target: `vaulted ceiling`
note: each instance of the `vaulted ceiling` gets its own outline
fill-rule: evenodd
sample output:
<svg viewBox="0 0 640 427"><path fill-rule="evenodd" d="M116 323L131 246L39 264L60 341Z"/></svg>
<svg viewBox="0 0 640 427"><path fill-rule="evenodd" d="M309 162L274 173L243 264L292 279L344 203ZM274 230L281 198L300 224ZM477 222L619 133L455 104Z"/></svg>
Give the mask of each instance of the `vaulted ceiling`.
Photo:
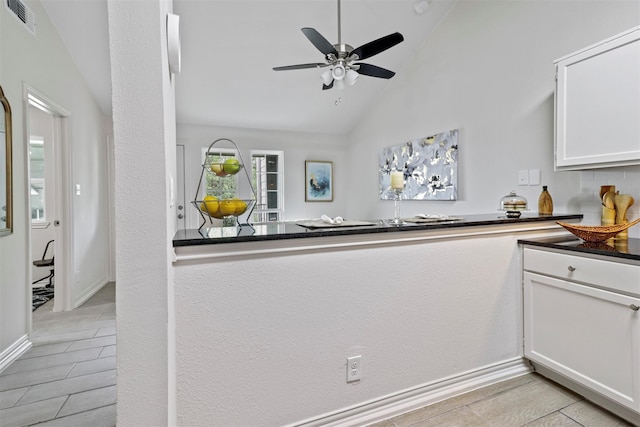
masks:
<svg viewBox="0 0 640 427"><path fill-rule="evenodd" d="M182 55L182 72L176 76L176 115L179 123L343 134L349 132L388 86L392 80L361 76L354 86L322 91L321 68L275 72L272 67L293 64L323 62L324 57L299 30L303 27L313 27L333 44L338 43L338 9L336 0L174 0L174 13L180 16ZM404 42L364 61L397 72L396 78L401 78L406 63L450 10L456 0L429 0L425 13L418 13L415 8L418 0L341 0L341 42L356 47L396 31L404 36ZM107 0L42 0L46 10L103 110L109 115L111 110L107 12Z"/></svg>

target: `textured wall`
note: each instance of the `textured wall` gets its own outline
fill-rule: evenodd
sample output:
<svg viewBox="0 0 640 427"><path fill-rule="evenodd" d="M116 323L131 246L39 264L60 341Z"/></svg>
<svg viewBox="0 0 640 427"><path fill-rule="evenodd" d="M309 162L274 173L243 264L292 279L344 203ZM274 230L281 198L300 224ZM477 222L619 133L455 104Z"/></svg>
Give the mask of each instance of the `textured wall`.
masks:
<svg viewBox="0 0 640 427"><path fill-rule="evenodd" d="M178 422L182 425L278 425L292 423L375 399L519 356L519 333L521 311L516 234L434 241L391 243L370 247L322 249L278 254L276 247L333 243L366 240L370 237L311 239L300 242L237 244L209 248L213 254L272 247L273 254L238 256L220 260L185 261L175 264L177 331ZM363 378L359 383L346 384L346 356L362 354Z"/></svg>
<svg viewBox="0 0 640 427"><path fill-rule="evenodd" d="M174 220L175 207L170 206L170 175L175 176L175 125L174 88L169 74L166 53L166 17L172 2L108 2L113 93L113 114L115 157L116 247L117 280L118 400L118 425L173 425L173 415L171 402L173 394L172 344L173 278L171 262L171 238L175 232Z"/></svg>

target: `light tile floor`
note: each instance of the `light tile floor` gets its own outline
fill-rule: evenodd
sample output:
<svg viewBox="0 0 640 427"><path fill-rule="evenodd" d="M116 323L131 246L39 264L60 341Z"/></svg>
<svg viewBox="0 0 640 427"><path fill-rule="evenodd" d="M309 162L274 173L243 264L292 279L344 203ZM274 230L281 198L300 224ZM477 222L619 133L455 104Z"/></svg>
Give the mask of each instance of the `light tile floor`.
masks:
<svg viewBox="0 0 640 427"><path fill-rule="evenodd" d="M115 284L109 283L80 307L69 312L52 313L53 300L33 311L33 347L0 374L0 426L4 427L36 425L40 427L66 426L116 426L116 388Z"/></svg>
<svg viewBox="0 0 640 427"><path fill-rule="evenodd" d="M458 426L481 427L540 427L547 426L570 427L613 427L632 426L629 423L585 400L580 396L535 373L532 373L486 387L400 415L384 421L373 424L369 427L405 427L414 426L427 427L431 426L444 427Z"/></svg>
<svg viewBox="0 0 640 427"><path fill-rule="evenodd" d="M115 364L116 345L115 338L115 285L109 284L79 308L70 312L52 313L50 302L36 310L33 317L34 347L0 374L0 427L36 425L40 427L61 426L94 427L115 426L116 415ZM536 374L529 374L476 390L372 425L376 427L408 427L412 426L527 427L558 426L563 427L614 427L631 425L606 411L586 401L580 396Z"/></svg>

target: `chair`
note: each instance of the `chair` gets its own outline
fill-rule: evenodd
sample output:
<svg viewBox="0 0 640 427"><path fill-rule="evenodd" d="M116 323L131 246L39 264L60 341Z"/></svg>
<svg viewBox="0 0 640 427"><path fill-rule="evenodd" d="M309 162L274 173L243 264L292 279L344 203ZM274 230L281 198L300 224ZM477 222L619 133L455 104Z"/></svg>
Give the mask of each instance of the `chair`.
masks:
<svg viewBox="0 0 640 427"><path fill-rule="evenodd" d="M48 284L45 286L51 287L53 286L54 268L54 255L50 258L46 258L49 247L55 240L50 240L46 245L41 259L33 261L33 265L37 267L50 267L50 274L47 276L37 280L31 284L36 284L43 281L48 280Z"/></svg>

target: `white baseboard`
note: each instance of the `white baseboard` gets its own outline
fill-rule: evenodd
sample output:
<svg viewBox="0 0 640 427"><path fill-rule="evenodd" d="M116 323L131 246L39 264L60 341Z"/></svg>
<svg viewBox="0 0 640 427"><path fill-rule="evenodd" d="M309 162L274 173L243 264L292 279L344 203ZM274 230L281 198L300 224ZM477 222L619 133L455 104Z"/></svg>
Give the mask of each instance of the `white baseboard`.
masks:
<svg viewBox="0 0 640 427"><path fill-rule="evenodd" d="M32 347L32 343L28 340L28 335L24 335L0 354L0 373L9 366L23 354Z"/></svg>
<svg viewBox="0 0 640 427"><path fill-rule="evenodd" d="M78 297L73 303L73 307L74 309L79 307L94 295L107 284L110 282L106 278L102 278L91 285L80 295Z"/></svg>
<svg viewBox="0 0 640 427"><path fill-rule="evenodd" d="M475 370L453 376L384 397L335 412L326 414L299 422L292 425L299 426L361 426L388 419L437 402L480 388L532 372L531 368L521 357L517 357Z"/></svg>

